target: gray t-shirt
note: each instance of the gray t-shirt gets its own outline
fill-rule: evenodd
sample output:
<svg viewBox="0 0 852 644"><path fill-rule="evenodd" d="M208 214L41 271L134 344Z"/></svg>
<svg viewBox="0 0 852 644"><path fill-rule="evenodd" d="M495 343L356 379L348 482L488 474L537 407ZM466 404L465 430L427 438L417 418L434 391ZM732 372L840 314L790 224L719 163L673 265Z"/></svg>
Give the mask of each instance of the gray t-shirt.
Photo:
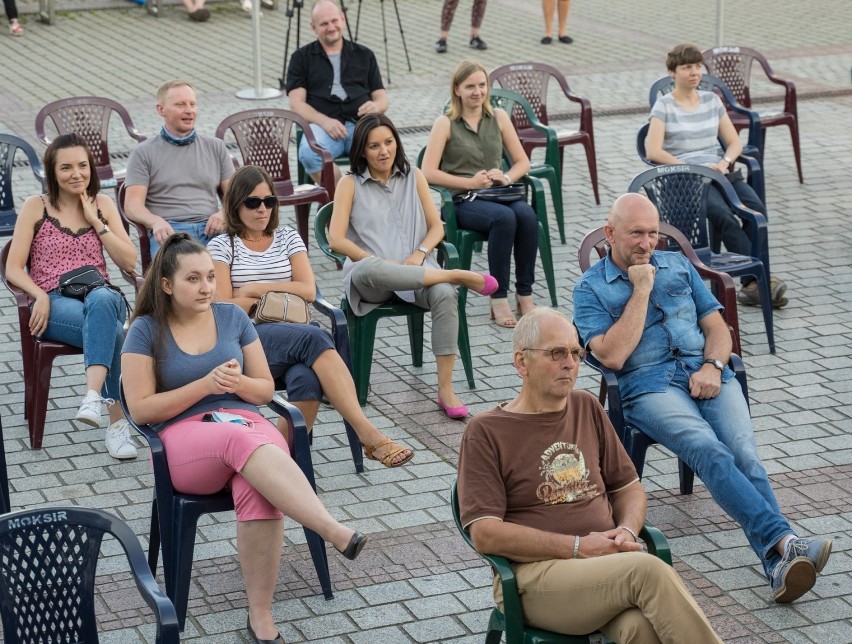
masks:
<svg viewBox="0 0 852 644"><path fill-rule="evenodd" d="M718 141L719 123L721 118L726 112L718 96L714 92L698 91L699 104L694 111L686 111L679 107L670 94L660 96L655 103L649 115L663 121L665 128L663 149L684 163L703 164L717 163L723 155L723 151Z"/></svg>
<svg viewBox="0 0 852 644"><path fill-rule="evenodd" d="M333 55L328 55L329 60L331 63L333 71L333 80L330 95L337 96L341 101L345 101L349 98L344 88L341 81L341 54L335 54Z"/></svg>
<svg viewBox="0 0 852 644"><path fill-rule="evenodd" d="M127 186L140 185L147 186L146 207L153 213L168 220L188 222L204 222L219 209L217 190L221 182L229 179L235 170L223 140L199 135L192 144L181 146L173 145L158 135L143 142L134 149L129 158L125 182Z"/></svg>
<svg viewBox="0 0 852 644"><path fill-rule="evenodd" d="M233 358L243 367L243 355L242 348L250 344L258 338L254 325L242 309L232 303L213 303L212 308L216 324L217 342L210 351L197 355L187 354L179 348L169 329L165 335L165 346L159 358L159 365L161 380L158 391L172 391L203 377L215 368ZM177 416L164 422L150 424L157 431L190 416L223 408L245 409L257 412L258 408L233 394L206 396ZM133 353L154 357L153 345L157 340L157 326L154 320L147 315L135 320L128 330L122 353Z"/></svg>

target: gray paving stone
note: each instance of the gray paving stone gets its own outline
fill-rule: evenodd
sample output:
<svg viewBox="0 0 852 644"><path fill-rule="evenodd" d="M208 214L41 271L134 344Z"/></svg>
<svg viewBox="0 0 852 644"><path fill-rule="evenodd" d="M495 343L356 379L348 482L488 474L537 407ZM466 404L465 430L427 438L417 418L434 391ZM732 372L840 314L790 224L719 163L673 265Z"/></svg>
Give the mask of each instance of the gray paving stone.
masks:
<svg viewBox="0 0 852 644"><path fill-rule="evenodd" d="M420 620L411 624L407 624L403 627L411 636L417 642L443 642L453 637L457 637L465 634L465 630L460 627L456 621L448 617L440 617L433 619L426 619Z"/></svg>

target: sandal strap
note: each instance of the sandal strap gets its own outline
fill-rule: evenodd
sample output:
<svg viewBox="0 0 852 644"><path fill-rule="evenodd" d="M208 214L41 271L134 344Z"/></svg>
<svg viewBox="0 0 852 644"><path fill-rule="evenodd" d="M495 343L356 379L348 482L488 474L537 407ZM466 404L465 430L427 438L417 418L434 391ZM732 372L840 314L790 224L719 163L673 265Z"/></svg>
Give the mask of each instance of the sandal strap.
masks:
<svg viewBox="0 0 852 644"><path fill-rule="evenodd" d="M387 467L393 467L401 465L413 456L413 451L396 443L392 439L388 439L376 445L371 447L364 445L364 450L368 459L378 461ZM374 455L375 451L390 445L395 445L396 447L392 449L388 449L380 459ZM398 463L394 462L393 458L406 451L410 451L411 455L406 459Z"/></svg>

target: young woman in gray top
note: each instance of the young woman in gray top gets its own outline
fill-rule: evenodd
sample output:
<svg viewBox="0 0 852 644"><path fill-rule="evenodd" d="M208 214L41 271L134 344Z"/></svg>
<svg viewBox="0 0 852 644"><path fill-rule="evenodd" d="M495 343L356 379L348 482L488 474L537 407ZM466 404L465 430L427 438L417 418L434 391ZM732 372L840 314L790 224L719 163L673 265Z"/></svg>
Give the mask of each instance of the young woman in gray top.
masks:
<svg viewBox="0 0 852 644"><path fill-rule="evenodd" d="M343 269L346 294L356 315L362 315L395 297L432 311L432 350L436 356L438 377L438 404L450 418L464 418L469 411L454 393L452 375L457 347L458 323L458 299L454 285L464 286L477 293L489 295L497 288L497 281L490 275L463 270L442 270L431 254L444 235L442 223L430 195L427 182L420 170L411 167L404 153L398 132L388 117L377 114L364 116L357 122L350 154L351 172L343 177L337 187L329 232L329 243L331 248L348 256Z"/></svg>

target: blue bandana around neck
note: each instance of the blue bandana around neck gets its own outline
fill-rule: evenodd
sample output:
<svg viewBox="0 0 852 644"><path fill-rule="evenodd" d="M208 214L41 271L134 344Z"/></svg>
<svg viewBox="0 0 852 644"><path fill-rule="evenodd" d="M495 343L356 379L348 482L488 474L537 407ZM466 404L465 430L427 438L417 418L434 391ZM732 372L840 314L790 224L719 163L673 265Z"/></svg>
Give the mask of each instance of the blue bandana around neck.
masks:
<svg viewBox="0 0 852 644"><path fill-rule="evenodd" d="M191 133L185 137L181 138L177 138L170 134L164 126L163 126L160 133L163 139L169 143L176 146L184 146L193 143L197 135L196 131L193 129Z"/></svg>

